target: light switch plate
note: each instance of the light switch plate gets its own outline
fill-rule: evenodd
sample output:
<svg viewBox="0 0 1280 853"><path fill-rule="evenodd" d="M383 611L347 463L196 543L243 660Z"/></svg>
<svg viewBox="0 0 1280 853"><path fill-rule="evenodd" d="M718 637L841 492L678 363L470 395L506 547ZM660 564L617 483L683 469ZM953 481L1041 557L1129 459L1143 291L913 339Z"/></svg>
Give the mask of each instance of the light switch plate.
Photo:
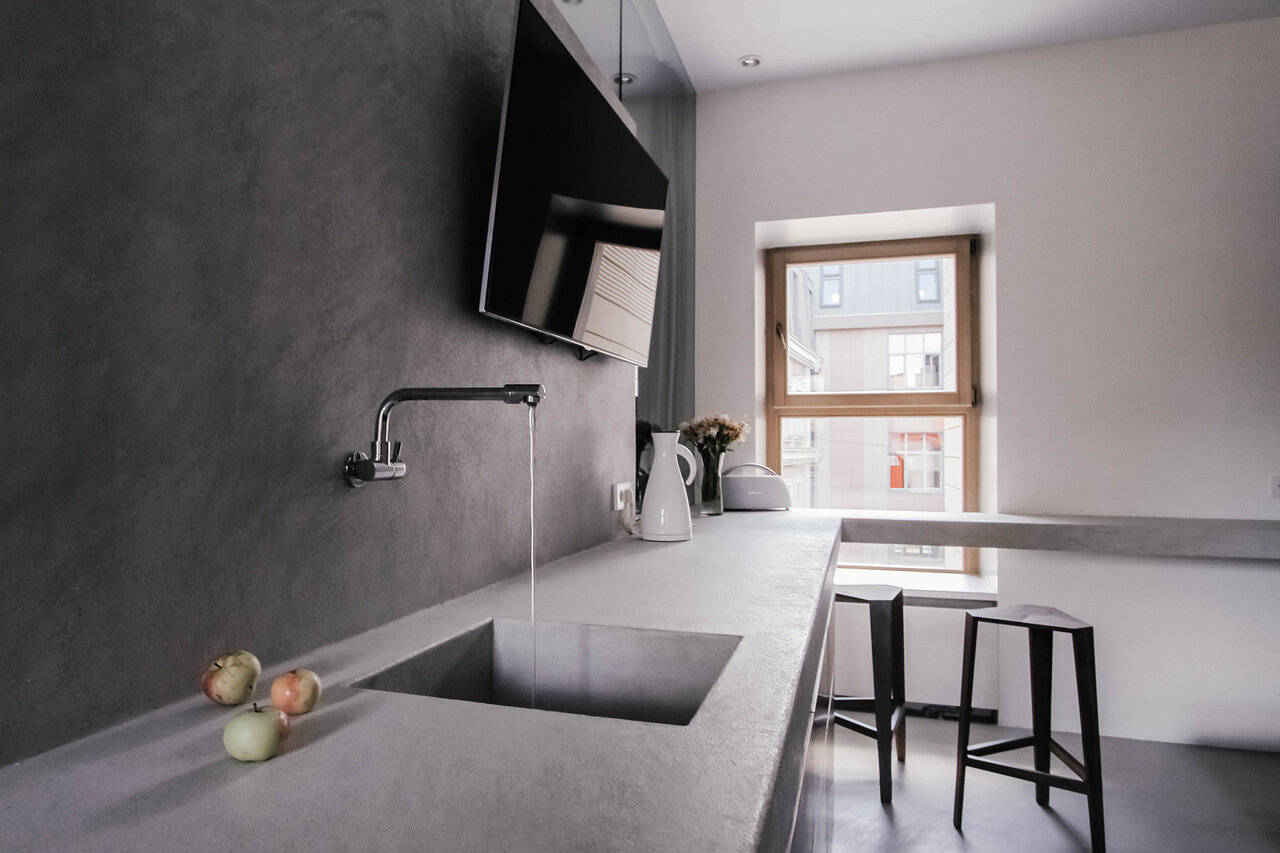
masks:
<svg viewBox="0 0 1280 853"><path fill-rule="evenodd" d="M1274 498L1280 498L1280 475L1271 476L1270 483L1270 495Z"/></svg>
<svg viewBox="0 0 1280 853"><path fill-rule="evenodd" d="M622 482L613 484L611 489L612 507L612 511L620 511L626 509L626 496L633 493L633 488L631 483Z"/></svg>

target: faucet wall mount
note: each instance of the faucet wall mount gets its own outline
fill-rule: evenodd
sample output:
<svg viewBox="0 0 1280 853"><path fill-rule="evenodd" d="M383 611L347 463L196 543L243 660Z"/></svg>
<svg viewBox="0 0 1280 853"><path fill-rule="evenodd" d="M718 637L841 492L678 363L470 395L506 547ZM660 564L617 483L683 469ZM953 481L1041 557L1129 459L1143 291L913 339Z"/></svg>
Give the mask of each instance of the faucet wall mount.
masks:
<svg viewBox="0 0 1280 853"><path fill-rule="evenodd" d="M546 397L545 388L539 384L509 384L501 387L439 388L402 388L392 392L382 402L378 411L374 438L368 455L358 451L348 454L344 461L343 472L350 486L359 487L370 481L401 479L407 472L407 466L400 459L401 441L392 442L388 437L390 411L397 403L412 401L448 400L461 401L495 401L510 404L525 404L533 408Z"/></svg>

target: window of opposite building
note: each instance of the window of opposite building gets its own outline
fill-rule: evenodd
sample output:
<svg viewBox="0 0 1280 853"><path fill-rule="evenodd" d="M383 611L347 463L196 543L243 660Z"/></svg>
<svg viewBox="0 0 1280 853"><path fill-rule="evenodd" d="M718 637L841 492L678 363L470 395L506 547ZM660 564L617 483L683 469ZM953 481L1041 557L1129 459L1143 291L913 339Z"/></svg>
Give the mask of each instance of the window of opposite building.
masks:
<svg viewBox="0 0 1280 853"><path fill-rule="evenodd" d="M941 285L939 264L937 258L930 258L915 261L915 270L916 301L920 303L938 303L941 298Z"/></svg>
<svg viewBox="0 0 1280 853"><path fill-rule="evenodd" d="M888 387L893 390L910 389L932 389L941 387L942 335L940 331L919 331L921 332L888 333Z"/></svg>
<svg viewBox="0 0 1280 853"><path fill-rule="evenodd" d="M825 308L837 308L841 306L842 296L842 271L839 265L826 265L821 267L821 284L820 307Z"/></svg>
<svg viewBox="0 0 1280 853"><path fill-rule="evenodd" d="M922 492L941 492L943 481L943 463L942 432L891 432L889 436L889 488Z"/></svg>

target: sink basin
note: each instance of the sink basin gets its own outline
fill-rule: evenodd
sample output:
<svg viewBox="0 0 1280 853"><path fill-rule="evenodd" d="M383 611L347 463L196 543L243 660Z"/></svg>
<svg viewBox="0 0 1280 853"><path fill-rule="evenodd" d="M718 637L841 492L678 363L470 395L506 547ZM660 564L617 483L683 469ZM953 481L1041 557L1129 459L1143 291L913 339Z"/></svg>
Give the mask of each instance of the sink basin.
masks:
<svg viewBox="0 0 1280 853"><path fill-rule="evenodd" d="M691 721L741 640L741 636L682 632L560 622L537 622L536 695L533 689L531 626L528 621L494 618L428 648L414 656L352 683L353 687L517 707L532 707L543 710L684 726Z"/></svg>

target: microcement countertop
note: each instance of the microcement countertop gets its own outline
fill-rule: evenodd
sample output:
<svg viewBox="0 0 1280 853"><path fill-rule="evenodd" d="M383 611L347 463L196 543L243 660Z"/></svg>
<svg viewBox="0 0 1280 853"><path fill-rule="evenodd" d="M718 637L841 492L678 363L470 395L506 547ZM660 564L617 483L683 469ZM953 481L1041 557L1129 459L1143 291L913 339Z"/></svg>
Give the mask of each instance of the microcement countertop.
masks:
<svg viewBox="0 0 1280 853"><path fill-rule="evenodd" d="M528 617L528 577L513 578L265 669L257 693L262 700L272 677L297 665L317 670L329 686L319 709L299 719L282 755L260 765L242 765L224 754L220 729L235 709L216 707L199 695L0 770L0 848L61 850L552 850L695 851L769 849L785 845L795 800L813 681L839 539L1275 561L1280 558L1280 521L1084 518L798 510L780 513L735 513L694 520L694 540L679 544L620 539L538 567L538 619L742 636L742 640L687 727L577 715L360 689L346 685L495 617Z"/></svg>
<svg viewBox="0 0 1280 853"><path fill-rule="evenodd" d="M538 568L538 619L739 635L741 641L689 726L669 725L542 711L352 688L344 685L495 616L528 617L528 577L500 583L291 660L266 666L256 694L264 701L272 677L296 665L316 669L329 686L319 708L298 719L283 754L263 764L239 764L223 752L220 729L235 709L216 707L200 695L0 770L0 845L3 849L132 850L744 850L776 845L789 829L812 684L816 620L825 615L823 590L831 582L840 518L834 514L762 513L696 519L693 541L662 544L620 539Z"/></svg>

